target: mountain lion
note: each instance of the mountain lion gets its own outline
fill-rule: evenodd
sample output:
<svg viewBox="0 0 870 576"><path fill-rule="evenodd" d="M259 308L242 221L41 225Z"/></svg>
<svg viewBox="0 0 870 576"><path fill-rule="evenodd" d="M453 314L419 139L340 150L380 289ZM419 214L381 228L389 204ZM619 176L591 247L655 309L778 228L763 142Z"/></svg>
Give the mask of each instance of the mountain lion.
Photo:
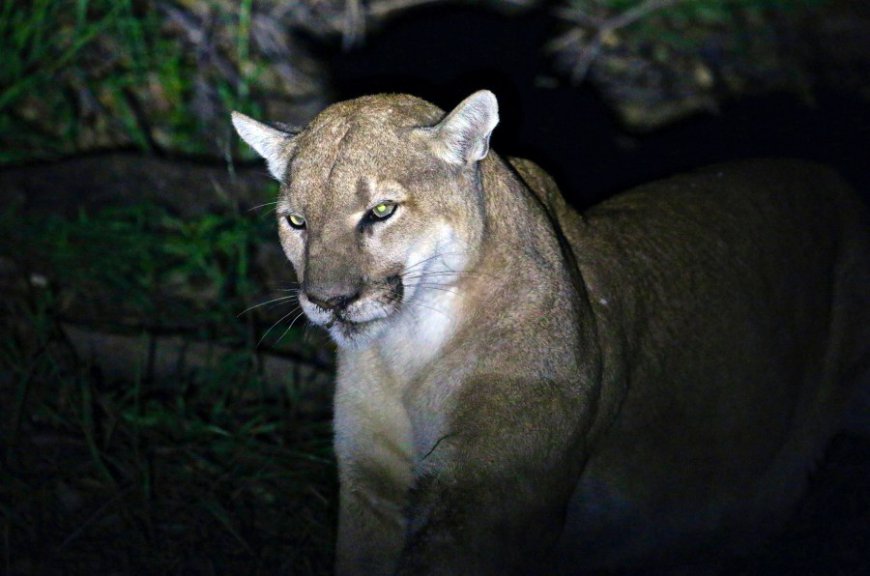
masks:
<svg viewBox="0 0 870 576"><path fill-rule="evenodd" d="M867 211L838 177L822 167L795 161L758 161L715 167L634 189L579 215L567 206L552 179L531 161L501 158L488 150L490 135L498 121L497 101L491 92L480 90L446 115L434 105L408 95L377 95L334 104L298 133L232 114L238 134L261 155L281 186L277 206L281 243L301 282L299 301L310 321L327 329L339 347L334 433L341 491L336 571L341 575L441 575L580 574L588 571L680 566L746 550L783 522L804 488L808 474L835 430L853 391L867 384L870 319L866 300L870 269Z"/></svg>

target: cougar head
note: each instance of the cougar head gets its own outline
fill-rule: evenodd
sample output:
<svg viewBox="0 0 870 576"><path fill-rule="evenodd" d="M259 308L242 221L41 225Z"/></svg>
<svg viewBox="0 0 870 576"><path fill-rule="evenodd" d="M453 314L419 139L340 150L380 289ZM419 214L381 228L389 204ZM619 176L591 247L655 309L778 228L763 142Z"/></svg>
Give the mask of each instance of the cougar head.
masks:
<svg viewBox="0 0 870 576"><path fill-rule="evenodd" d="M282 246L301 283L300 304L312 323L325 327L339 346L360 347L376 339L395 318L436 307L439 299L447 298L464 270L477 259L483 228L483 200L478 163L487 155L490 135L498 121L497 101L491 92L479 91L467 98L446 116L436 106L408 95L377 95L335 104L318 115L307 128L297 133L262 123L235 111L231 117L238 134L264 158L272 175L281 183L276 213Z"/></svg>

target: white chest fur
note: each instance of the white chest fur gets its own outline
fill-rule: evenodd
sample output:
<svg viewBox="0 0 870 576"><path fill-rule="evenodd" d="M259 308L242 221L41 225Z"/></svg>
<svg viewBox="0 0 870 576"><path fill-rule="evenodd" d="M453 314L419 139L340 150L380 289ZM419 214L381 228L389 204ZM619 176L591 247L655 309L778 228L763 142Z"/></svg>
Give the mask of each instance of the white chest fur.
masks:
<svg viewBox="0 0 870 576"><path fill-rule="evenodd" d="M443 289L421 290L414 299L398 316L378 344L380 356L387 368L399 379L410 379L437 356L456 329L461 297L454 289L442 288Z"/></svg>
<svg viewBox="0 0 870 576"><path fill-rule="evenodd" d="M444 221L426 241L417 243L417 249L410 252L406 259L404 276L406 300L400 313L390 320L390 325L376 344L380 356L386 368L399 380L408 380L436 357L455 332L461 313L461 291L456 281L467 263L467 253L452 227Z"/></svg>
<svg viewBox="0 0 870 576"><path fill-rule="evenodd" d="M407 409L402 399L406 386L438 356L455 331L461 297L455 291L435 290L417 294L413 301L392 319L384 333L369 346L361 349L342 350L338 377L335 410L336 450L339 457L346 464L365 454L377 461L394 484L403 487L410 485L412 455L419 452L422 446L430 446L441 423L439 418L428 419L426 429L413 432Z"/></svg>

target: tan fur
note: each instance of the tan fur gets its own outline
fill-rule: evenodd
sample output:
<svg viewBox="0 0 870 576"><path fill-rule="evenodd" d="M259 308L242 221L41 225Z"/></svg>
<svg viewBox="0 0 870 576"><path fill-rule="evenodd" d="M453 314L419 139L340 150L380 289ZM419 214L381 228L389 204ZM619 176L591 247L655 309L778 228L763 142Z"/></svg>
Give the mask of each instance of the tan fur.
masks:
<svg viewBox="0 0 870 576"><path fill-rule="evenodd" d="M327 327L340 346L334 425L341 489L337 573L343 575L581 574L587 570L676 565L746 549L780 524L799 497L807 475L838 422L851 389L867 383L868 220L864 208L840 180L824 168L799 162L769 161L720 166L644 186L578 215L566 205L552 179L532 162L488 154L489 135L498 119L494 96L479 91L448 114L412 96L380 95L337 104L323 112L300 134L279 133L237 113L233 120L243 137L263 153L282 183L278 204L281 242L302 283L301 303L313 322ZM390 218L372 223L365 214L384 200L399 206ZM292 229L285 219L290 214L305 218L305 229Z"/></svg>

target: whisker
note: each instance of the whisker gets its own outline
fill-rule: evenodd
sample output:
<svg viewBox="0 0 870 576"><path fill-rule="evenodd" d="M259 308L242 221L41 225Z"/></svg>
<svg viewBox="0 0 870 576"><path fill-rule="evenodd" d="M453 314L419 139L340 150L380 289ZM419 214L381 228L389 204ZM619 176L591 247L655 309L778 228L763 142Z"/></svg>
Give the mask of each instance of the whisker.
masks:
<svg viewBox="0 0 870 576"><path fill-rule="evenodd" d="M447 252L443 253L439 252L427 258L425 258L407 267L404 272L407 272L421 265L440 257L442 258L446 256L459 256L465 254L465 252Z"/></svg>
<svg viewBox="0 0 870 576"><path fill-rule="evenodd" d="M259 348L263 341L268 335L279 323L283 321L288 317L295 313L301 307L297 305L289 312L280 318L274 323L271 326L261 337L257 343L256 348Z"/></svg>
<svg viewBox="0 0 870 576"><path fill-rule="evenodd" d="M409 279L411 280L422 277L429 277L448 276L455 275L459 277L474 277L497 278L497 275L472 271L436 270L438 271L420 272L416 272L408 276L402 275L403 280Z"/></svg>
<svg viewBox="0 0 870 576"><path fill-rule="evenodd" d="M449 272L446 271L442 272L421 272L413 274L410 274L406 276L402 275L402 280L418 280L421 278L432 278L440 276L455 276L457 272Z"/></svg>
<svg viewBox="0 0 870 576"><path fill-rule="evenodd" d="M414 301L414 305L424 308L431 311L436 312L445 316L446 317L450 317L444 311L437 308L421 302L415 299ZM400 295L396 289L391 289L391 292L398 297Z"/></svg>
<svg viewBox="0 0 870 576"><path fill-rule="evenodd" d="M448 314L443 310L439 309L436 307L417 301L414 304L414 306L418 306L431 311L442 315L449 318Z"/></svg>
<svg viewBox="0 0 870 576"><path fill-rule="evenodd" d="M268 202L253 206L246 211L251 212L267 206L273 206L277 205L278 201L276 200L277 201Z"/></svg>
<svg viewBox="0 0 870 576"><path fill-rule="evenodd" d="M281 335L275 342L276 344L280 342L286 335L297 321L298 321L300 317L304 316L304 311L302 311L292 320L288 326Z"/></svg>
<svg viewBox="0 0 870 576"><path fill-rule="evenodd" d="M411 288L417 288L437 290L448 292L452 294L457 294L458 292L454 289L437 284L425 283L420 283L416 284L409 284L405 286Z"/></svg>
<svg viewBox="0 0 870 576"><path fill-rule="evenodd" d="M269 289L274 290L278 290L299 289L301 283L297 281L289 282L284 283L272 284L268 286Z"/></svg>
<svg viewBox="0 0 870 576"><path fill-rule="evenodd" d="M280 302L291 300L299 297L296 294L292 294L272 299L261 303L255 304L249 307L238 314L237 313L237 318L250 311L260 307Z"/></svg>

